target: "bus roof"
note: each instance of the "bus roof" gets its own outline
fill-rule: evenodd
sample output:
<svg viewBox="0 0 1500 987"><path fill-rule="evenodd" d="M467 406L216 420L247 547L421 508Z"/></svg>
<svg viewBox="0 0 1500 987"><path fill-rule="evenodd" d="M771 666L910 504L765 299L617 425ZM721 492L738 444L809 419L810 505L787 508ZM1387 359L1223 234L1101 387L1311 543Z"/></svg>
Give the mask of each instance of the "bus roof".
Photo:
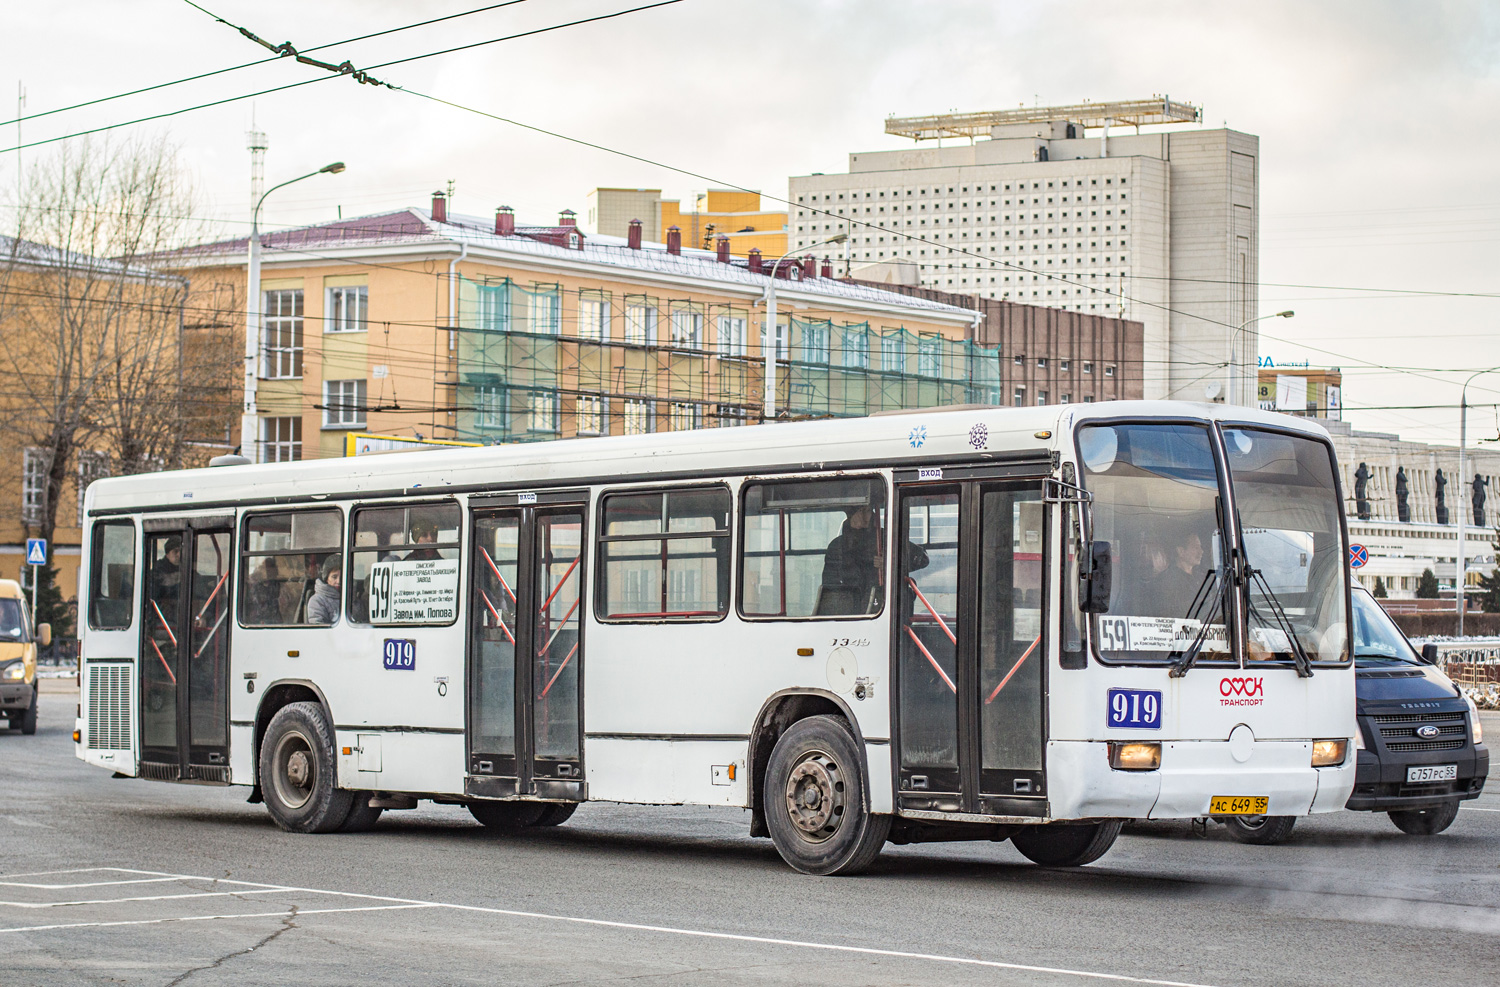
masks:
<svg viewBox="0 0 1500 987"><path fill-rule="evenodd" d="M978 463L1045 456L1058 445L1059 435L1090 419L1157 418L1234 421L1275 426L1326 438L1327 432L1313 421L1241 407L1173 401L1125 401L1032 407L938 408L897 414L623 436L565 439L482 447L433 449L401 455L332 458L283 463L202 468L102 479L88 486L85 507L90 514L141 511L199 512L245 505L391 494L433 495L488 488L525 489L687 477L837 469L906 468L958 460Z"/></svg>

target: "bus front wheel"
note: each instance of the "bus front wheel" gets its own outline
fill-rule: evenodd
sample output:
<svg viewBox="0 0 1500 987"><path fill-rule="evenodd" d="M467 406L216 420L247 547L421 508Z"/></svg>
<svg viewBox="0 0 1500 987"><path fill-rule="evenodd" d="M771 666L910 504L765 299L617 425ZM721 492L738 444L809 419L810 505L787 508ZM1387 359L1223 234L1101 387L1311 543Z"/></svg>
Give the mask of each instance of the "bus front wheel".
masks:
<svg viewBox="0 0 1500 987"><path fill-rule="evenodd" d="M271 719L261 746L260 767L261 788L267 808L277 825L290 833L326 833L339 829L350 815L355 793L337 787L332 728L321 705L313 702L297 702L283 707Z"/></svg>
<svg viewBox="0 0 1500 987"><path fill-rule="evenodd" d="M1119 820L1085 824L1056 824L1027 826L1012 836L1011 841L1018 851L1034 863L1049 867L1071 867L1087 865L1099 859L1110 849L1119 834L1122 824Z"/></svg>
<svg viewBox="0 0 1500 987"><path fill-rule="evenodd" d="M820 714L795 722L778 740L770 757L762 789L766 824L773 843L786 863L800 872L816 875L855 874L867 868L879 854L889 832L891 816L873 814L868 810L858 745L842 719Z"/></svg>

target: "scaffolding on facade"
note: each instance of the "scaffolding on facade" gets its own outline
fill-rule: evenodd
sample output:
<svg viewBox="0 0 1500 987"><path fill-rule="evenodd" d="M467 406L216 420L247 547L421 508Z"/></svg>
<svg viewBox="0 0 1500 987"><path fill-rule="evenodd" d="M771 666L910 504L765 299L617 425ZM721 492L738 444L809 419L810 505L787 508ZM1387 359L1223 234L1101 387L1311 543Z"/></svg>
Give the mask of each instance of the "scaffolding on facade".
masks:
<svg viewBox="0 0 1500 987"><path fill-rule="evenodd" d="M617 434L750 424L760 422L764 374L758 313L746 307L586 290L566 293L571 311L563 316L564 291L558 285L464 280L460 286L456 390L457 438L494 443L540 440L572 435ZM791 419L865 416L874 412L946 405L1000 403L1000 350L973 342L913 333L902 326L791 317L777 320L777 417Z"/></svg>
<svg viewBox="0 0 1500 987"><path fill-rule="evenodd" d="M919 141L952 137L988 137L995 126L1066 121L1088 128L1179 123L1193 123L1201 121L1202 109L1188 103L1172 101L1167 95L1146 100L1093 102L1056 106L1023 107L1009 110L886 118L885 133Z"/></svg>

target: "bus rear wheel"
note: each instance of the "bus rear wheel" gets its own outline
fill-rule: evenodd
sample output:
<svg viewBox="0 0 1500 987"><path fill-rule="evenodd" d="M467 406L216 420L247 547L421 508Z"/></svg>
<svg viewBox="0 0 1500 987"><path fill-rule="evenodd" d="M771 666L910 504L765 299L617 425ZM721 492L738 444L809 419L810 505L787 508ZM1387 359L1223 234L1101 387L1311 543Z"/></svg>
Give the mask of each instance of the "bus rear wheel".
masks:
<svg viewBox="0 0 1500 987"><path fill-rule="evenodd" d="M1012 836L1011 841L1018 851L1034 863L1049 867L1073 867L1086 865L1099 859L1112 847L1122 827L1122 821L1114 820L1097 823L1081 824L1058 824L1027 826Z"/></svg>
<svg viewBox="0 0 1500 987"><path fill-rule="evenodd" d="M1229 816L1220 818L1231 838L1242 843L1256 845L1280 845L1290 838L1296 820L1295 816L1262 816Z"/></svg>
<svg viewBox="0 0 1500 987"><path fill-rule="evenodd" d="M468 808L474 818L486 828L504 831L516 831L539 824L549 806L545 803L525 801L477 801L468 803Z"/></svg>
<svg viewBox="0 0 1500 987"><path fill-rule="evenodd" d="M350 816L355 793L337 788L332 730L322 706L311 701L286 705L273 716L261 746L260 767L261 788L266 806L277 825L288 832L305 833L326 833L339 829Z"/></svg>
<svg viewBox="0 0 1500 987"><path fill-rule="evenodd" d="M1447 829L1456 818L1459 810L1459 802L1454 800L1432 808L1389 811L1388 815L1392 822L1405 834L1422 836L1435 835Z"/></svg>
<svg viewBox="0 0 1500 987"><path fill-rule="evenodd" d="M858 745L843 721L827 714L796 721L778 740L769 759L762 790L766 825L775 847L788 865L801 872L814 875L855 874L867 868L878 856L890 831L890 815L874 815L868 810Z"/></svg>

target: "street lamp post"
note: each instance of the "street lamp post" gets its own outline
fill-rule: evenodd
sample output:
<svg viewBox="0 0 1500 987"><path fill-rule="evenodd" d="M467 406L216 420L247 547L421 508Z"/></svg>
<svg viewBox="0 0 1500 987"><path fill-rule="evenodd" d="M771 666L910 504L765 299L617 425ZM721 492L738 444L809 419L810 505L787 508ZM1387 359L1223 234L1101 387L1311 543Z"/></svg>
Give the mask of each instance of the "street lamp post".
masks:
<svg viewBox="0 0 1500 987"><path fill-rule="evenodd" d="M1462 637L1466 605L1466 548L1465 544L1466 526L1464 506L1461 499L1458 512L1457 550L1455 580L1457 619L1457 636ZM1460 497L1463 498L1463 490L1467 485L1465 458L1466 437L1467 387L1476 377L1500 370L1500 366L1474 372L1466 381L1461 390L1460 413L1459 477Z"/></svg>
<svg viewBox="0 0 1500 987"><path fill-rule="evenodd" d="M261 313L260 308L260 249L258 218L261 207L267 196L280 188L320 174L336 174L345 171L344 162L334 162L318 170L276 185L262 194L252 210L252 226L248 240L245 360L243 389L244 395L240 442L240 453L254 462L259 461L257 388Z"/></svg>
<svg viewBox="0 0 1500 987"><path fill-rule="evenodd" d="M1275 317L1290 318L1296 314L1291 309L1247 320L1239 325L1231 336L1227 365L1227 375L1225 395L1225 404L1238 404L1235 393L1237 389L1238 379L1236 372L1236 358L1239 334L1250 325L1256 322Z"/></svg>
<svg viewBox="0 0 1500 987"><path fill-rule="evenodd" d="M812 249L829 244L844 243L848 238L846 234L840 233L808 246L789 249L773 263L766 289L766 324L763 339L764 372L763 393L763 421L773 421L775 417L776 385L776 347L775 334L777 326L776 290L777 272L782 261L795 250Z"/></svg>

